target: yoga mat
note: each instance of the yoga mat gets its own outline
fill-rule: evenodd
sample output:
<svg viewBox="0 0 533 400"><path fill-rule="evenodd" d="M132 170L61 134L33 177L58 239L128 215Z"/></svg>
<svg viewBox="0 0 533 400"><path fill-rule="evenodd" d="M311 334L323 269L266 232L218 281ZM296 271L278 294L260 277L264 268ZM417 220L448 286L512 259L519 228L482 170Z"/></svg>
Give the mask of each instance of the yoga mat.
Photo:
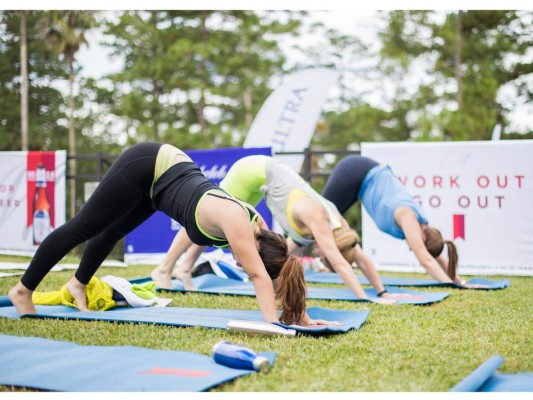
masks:
<svg viewBox="0 0 533 400"><path fill-rule="evenodd" d="M23 274L22 272L14 273L4 273L0 272L0 278L7 277L22 275Z"/></svg>
<svg viewBox="0 0 533 400"><path fill-rule="evenodd" d="M223 383L254 372L246 370L233 369L218 364L210 357L192 352L159 350L128 346L88 346L34 337L24 337L0 335L0 352L2 359L0 366L0 384L54 391L69 392L159 392L182 391L192 392L205 391ZM269 352L260 354L267 357L272 365L276 357L276 353Z"/></svg>
<svg viewBox="0 0 533 400"><path fill-rule="evenodd" d="M430 279L407 278L391 277L381 277L383 285L389 286L393 286L438 287L449 287L465 289L490 290L509 288L510 283L509 279L497 281L479 278L470 279L467 283L472 284L478 284L483 285L483 287L477 288L467 288L454 283L443 283ZM311 283L345 284L337 273L325 273L313 271L305 271L305 278L306 282ZM358 279L361 284L371 284L365 276L358 276Z"/></svg>
<svg viewBox="0 0 533 400"><path fill-rule="evenodd" d="M206 274L192 279L193 283L198 290L193 292L213 294L255 296L254 288L252 283L222 278L212 274ZM422 305L429 304L440 301L449 296L450 292L420 292L410 291L393 287L387 287L387 291L391 293L406 294L414 297L408 298L397 298L397 304L415 304ZM350 301L369 302L370 300L358 298L348 288L325 288L309 287L307 298L312 299ZM170 291L186 292L181 281L173 279L173 289L162 289ZM374 289L364 289L368 296L374 299L378 298ZM133 283L141 283L152 280L148 277L129 280Z"/></svg>
<svg viewBox="0 0 533 400"><path fill-rule="evenodd" d="M480 366L469 375L450 390L452 392L533 392L533 373L511 374L501 374L495 371L503 364L504 360L501 356L495 355Z"/></svg>
<svg viewBox="0 0 533 400"><path fill-rule="evenodd" d="M29 262L0 262L0 270L9 270L16 269L25 270L29 267ZM65 270L76 270L79 266L79 264L67 263L61 263L54 266L51 271L57 272ZM126 263L114 260L107 260L102 263L101 267L118 267L125 268L128 266Z"/></svg>
<svg viewBox="0 0 533 400"><path fill-rule="evenodd" d="M0 300L0 317L9 318L50 318L71 320L99 321L154 324L184 327L198 326L216 329L226 329L228 322L233 319L257 321L264 321L260 311L247 310L208 309L198 308L160 307L129 308L127 307L115 308L107 311L81 312L76 309L64 306L36 306L37 314L30 314L19 316L15 309L4 295ZM307 308L308 315L313 319L322 319L341 322L342 326L321 326L314 328L290 327L298 332L313 335L320 335L334 333L345 333L353 329L359 329L368 317L370 311L355 311L335 310L318 307ZM286 325L276 324L283 327L290 328Z"/></svg>

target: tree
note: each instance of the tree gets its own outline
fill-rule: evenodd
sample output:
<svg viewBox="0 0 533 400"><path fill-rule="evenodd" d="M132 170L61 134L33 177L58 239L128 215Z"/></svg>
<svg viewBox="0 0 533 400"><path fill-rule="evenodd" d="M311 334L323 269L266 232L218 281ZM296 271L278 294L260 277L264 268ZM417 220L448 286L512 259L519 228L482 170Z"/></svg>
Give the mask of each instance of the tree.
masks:
<svg viewBox="0 0 533 400"><path fill-rule="evenodd" d="M21 86L20 90L21 94L21 150L26 151L28 150L28 80L27 45L27 11L23 10L17 13L20 18L20 76Z"/></svg>
<svg viewBox="0 0 533 400"><path fill-rule="evenodd" d="M120 13L115 20L108 21L105 32L110 38L108 44L115 54L124 57L124 70L107 77L112 89L99 85L99 97L106 102L109 112L124 120L129 144L144 140L158 140L174 143L184 148L192 148L234 145L241 141L253 117L270 91L268 84L272 76L281 73L285 59L274 38L279 35L294 31L298 24L290 18L281 23L251 11L131 11Z"/></svg>
<svg viewBox="0 0 533 400"><path fill-rule="evenodd" d="M410 118L416 120L412 137L424 140L435 138L451 140L471 140L490 139L492 130L497 123L507 126L506 114L510 110L498 98L499 91L506 85L519 87L521 78L533 72L533 63L525 61L524 57L531 45L531 12L498 10L482 11L476 10L440 14L428 11L396 11L389 14L387 27L380 33L383 42L382 55L388 73L399 81L425 66L425 72L419 84L409 84L415 89L407 92L403 99L412 99L414 107ZM531 97L530 87L522 99Z"/></svg>
<svg viewBox="0 0 533 400"><path fill-rule="evenodd" d="M69 87L68 102L68 129L69 154L71 157L69 161L69 171L71 175L76 175L76 159L73 158L76 154L75 121L75 94L74 96L76 74L75 61L76 54L79 50L81 46L87 44L85 36L86 32L96 26L96 20L94 12L84 11L50 11L40 20L39 28L44 34L48 46L62 55L64 61L67 66ZM70 179L70 216L73 217L76 212L76 180Z"/></svg>
<svg viewBox="0 0 533 400"><path fill-rule="evenodd" d="M27 49L28 115L27 119L28 143L28 150L43 150L60 149L66 147L66 130L60 121L65 117L60 106L64 101L60 91L51 85L54 80L65 77L65 71L54 53L46 48L44 42L38 36L33 28L44 13L37 11L31 11L26 14L27 22ZM20 50L21 40L20 36L21 21L19 16L13 11L0 11L0 138L0 150L5 151L21 150L22 146L22 135L21 96L23 92L21 88L21 63Z"/></svg>

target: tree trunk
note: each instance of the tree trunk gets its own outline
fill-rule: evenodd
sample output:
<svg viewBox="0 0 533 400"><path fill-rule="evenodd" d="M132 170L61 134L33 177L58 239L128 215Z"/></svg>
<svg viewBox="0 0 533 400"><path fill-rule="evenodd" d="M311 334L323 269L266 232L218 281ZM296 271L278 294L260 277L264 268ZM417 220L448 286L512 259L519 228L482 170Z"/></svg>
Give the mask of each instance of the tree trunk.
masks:
<svg viewBox="0 0 533 400"><path fill-rule="evenodd" d="M197 106L198 114L198 124L199 122L201 132L204 132L206 127L205 112L206 105L205 94L205 90L203 86L200 89L200 98ZM200 32L202 43L206 44L208 40L208 33L206 25L209 12L205 10L202 14ZM204 73L207 77L207 64L206 60L203 55L200 64L200 75L202 80Z"/></svg>
<svg viewBox="0 0 533 400"><path fill-rule="evenodd" d="M21 75L21 85L20 89L21 99L21 151L28 151L29 147L28 130L28 77L27 54L27 34L26 30L27 26L27 11L20 11L19 15L20 17L20 53Z"/></svg>
<svg viewBox="0 0 533 400"><path fill-rule="evenodd" d="M245 67L242 72L243 74L245 88L242 95L243 103L245 114L245 123L248 130L250 128L253 121L252 106L253 108L252 95L252 88L248 84L248 80L250 76L249 69ZM241 36L240 44L242 48L243 56L247 57L249 52L249 48L246 39L244 35Z"/></svg>
<svg viewBox="0 0 533 400"><path fill-rule="evenodd" d="M455 97L459 112L462 108L462 99L463 95L462 84L462 74L461 69L462 59L461 55L462 47L462 30L461 11L458 11L456 19L455 51L454 58L455 78L457 86L457 91Z"/></svg>
<svg viewBox="0 0 533 400"><path fill-rule="evenodd" d="M68 134L69 154L71 157L69 161L69 172L73 178L76 174L76 159L72 157L76 157L75 131L74 108L75 110L74 88L74 84L75 76L73 62L69 60L69 96L68 100L69 118L69 129ZM76 179L71 178L69 183L70 199L70 218L74 217L76 213Z"/></svg>

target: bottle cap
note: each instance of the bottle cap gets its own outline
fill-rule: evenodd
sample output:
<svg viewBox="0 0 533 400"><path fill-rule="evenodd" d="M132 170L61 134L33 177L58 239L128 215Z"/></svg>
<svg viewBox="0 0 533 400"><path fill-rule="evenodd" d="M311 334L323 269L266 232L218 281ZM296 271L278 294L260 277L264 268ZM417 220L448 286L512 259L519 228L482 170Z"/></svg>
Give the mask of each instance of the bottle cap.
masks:
<svg viewBox="0 0 533 400"><path fill-rule="evenodd" d="M268 359L266 357L262 356L258 356L254 359L253 364L253 366L256 371L262 372L266 372L268 371L270 367L270 363Z"/></svg>

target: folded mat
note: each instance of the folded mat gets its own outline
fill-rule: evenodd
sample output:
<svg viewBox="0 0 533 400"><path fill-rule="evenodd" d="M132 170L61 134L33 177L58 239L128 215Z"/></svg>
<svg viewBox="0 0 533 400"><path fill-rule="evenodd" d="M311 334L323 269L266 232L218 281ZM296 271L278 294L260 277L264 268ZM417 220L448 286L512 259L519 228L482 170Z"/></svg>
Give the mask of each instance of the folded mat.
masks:
<svg viewBox="0 0 533 400"><path fill-rule="evenodd" d="M6 273L0 272L0 278L7 277L22 275L23 274L22 272L14 273Z"/></svg>
<svg viewBox="0 0 533 400"><path fill-rule="evenodd" d="M405 286L428 287L450 287L466 289L470 289L454 283L443 283L430 279L429 280L416 278L385 277L381 277L383 285L390 286ZM311 283L343 284L344 283L341 277L335 273L327 273L312 271L305 271L305 278L306 282ZM509 279L496 281L480 278L473 278L466 283L471 284L482 285L481 287L471 288L485 290L503 289L509 287L510 283ZM365 276L358 276L358 279L361 284L371 284Z"/></svg>
<svg viewBox="0 0 533 400"><path fill-rule="evenodd" d="M255 291L252 283L230 279L221 278L212 274L207 274L196 277L192 279L193 283L198 290L193 292L212 294L241 295L246 296L255 296ZM410 295L412 297L404 298L397 298L397 304L411 304L424 305L434 303L442 300L449 296L450 292L418 292L405 290L393 287L386 287L388 293L394 293ZM307 299L330 300L353 301L367 302L371 300L358 298L348 288L327 288L307 287ZM185 292L182 282L174 278L172 289L163 289L169 291ZM373 299L378 299L375 289L365 289L366 294ZM143 283L152 279L148 277L130 280L131 283Z"/></svg>
<svg viewBox="0 0 533 400"><path fill-rule="evenodd" d="M64 392L128 392L155 391L159 392L182 391L204 391L228 381L253 373L253 371L228 368L218 364L210 357L190 352L151 349L128 346L88 346L34 337L24 337L0 335L0 352L2 359L0 366L0 384ZM268 358L272 366L276 357L276 353L260 353Z"/></svg>
<svg viewBox="0 0 533 400"><path fill-rule="evenodd" d="M0 270L10 270L15 269L26 270L30 263L28 262L0 262ZM67 270L78 269L79 264L67 263L61 263L54 266L51 271L60 271ZM120 267L124 268L128 266L126 263L120 261L112 260L106 260L100 265L103 267Z"/></svg>
<svg viewBox="0 0 533 400"><path fill-rule="evenodd" d="M74 320L121 322L155 324L173 326L199 326L217 329L226 329L228 322L232 319L258 321L264 321L261 312L253 310L236 310L170 307L155 307L133 308L124 307L116 308L107 311L81 312L76 309L64 306L36 306L37 314L30 314L19 316L15 309L5 296L0 301L0 317L9 318L50 318ZM345 333L353 329L359 329L369 316L369 310L359 311L335 310L318 307L314 307L306 309L311 319L321 319L341 322L342 326L320 326L315 328L289 327L300 333L315 335L320 335L332 333ZM277 324L283 327L288 328L285 324Z"/></svg>
<svg viewBox="0 0 533 400"><path fill-rule="evenodd" d="M501 374L495 371L503 364L504 360L501 356L497 355L492 357L455 386L449 391L456 392L533 392L533 373L511 374Z"/></svg>

